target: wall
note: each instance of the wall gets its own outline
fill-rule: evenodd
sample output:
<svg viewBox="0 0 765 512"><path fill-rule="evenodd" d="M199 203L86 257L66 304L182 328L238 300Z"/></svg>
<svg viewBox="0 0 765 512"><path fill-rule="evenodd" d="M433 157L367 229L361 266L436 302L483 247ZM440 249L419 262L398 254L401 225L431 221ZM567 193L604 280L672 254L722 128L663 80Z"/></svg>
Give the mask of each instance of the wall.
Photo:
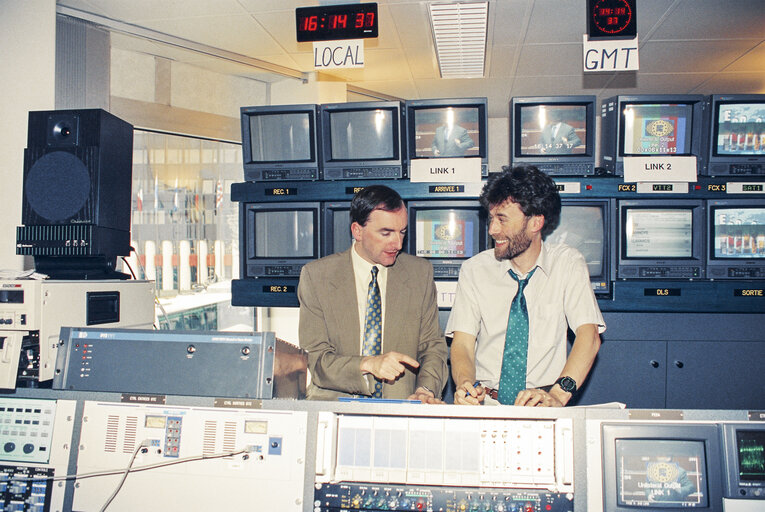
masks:
<svg viewBox="0 0 765 512"><path fill-rule="evenodd" d="M0 111L2 115L0 126L0 174L3 178L3 185L0 191L0 238L5 242L0 245L0 269L21 270L24 266L24 259L15 254L15 229L21 222L21 207L23 175L23 153L26 143L28 111L53 109L55 98L54 71L55 67L55 34L56 6L54 0L26 0L22 1L4 0L0 2L0 47L2 51L2 64L0 68Z"/></svg>

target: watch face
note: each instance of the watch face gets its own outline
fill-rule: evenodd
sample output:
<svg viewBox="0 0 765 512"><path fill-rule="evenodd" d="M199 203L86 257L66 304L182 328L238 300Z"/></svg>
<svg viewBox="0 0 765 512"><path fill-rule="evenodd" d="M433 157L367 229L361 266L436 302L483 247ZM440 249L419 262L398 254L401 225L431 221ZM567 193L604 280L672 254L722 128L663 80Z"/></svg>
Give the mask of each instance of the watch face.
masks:
<svg viewBox="0 0 765 512"><path fill-rule="evenodd" d="M574 380L570 377L566 376L559 379L559 384L563 390L567 392L572 393L576 390L576 384Z"/></svg>

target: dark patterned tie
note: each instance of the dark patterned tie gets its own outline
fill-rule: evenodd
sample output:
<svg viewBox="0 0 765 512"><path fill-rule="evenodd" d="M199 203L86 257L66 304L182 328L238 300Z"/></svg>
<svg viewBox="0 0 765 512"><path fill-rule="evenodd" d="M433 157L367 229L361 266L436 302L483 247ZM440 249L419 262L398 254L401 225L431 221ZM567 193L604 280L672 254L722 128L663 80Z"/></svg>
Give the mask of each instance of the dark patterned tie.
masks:
<svg viewBox="0 0 765 512"><path fill-rule="evenodd" d="M377 278L378 268L374 265L371 270L372 277L368 289L365 323L364 334L364 341L362 353L363 356L375 356L380 354L381 350L381 330L382 326L381 303L381 296ZM375 379L374 391L372 396L376 398L382 398L382 381Z"/></svg>
<svg viewBox="0 0 765 512"><path fill-rule="evenodd" d="M518 290L512 301L508 319L505 344L498 390L498 401L503 404L513 404L518 393L526 387L527 352L528 348L529 325L528 312L523 290L536 269L535 268L521 281L513 271L509 269L509 274L518 284Z"/></svg>

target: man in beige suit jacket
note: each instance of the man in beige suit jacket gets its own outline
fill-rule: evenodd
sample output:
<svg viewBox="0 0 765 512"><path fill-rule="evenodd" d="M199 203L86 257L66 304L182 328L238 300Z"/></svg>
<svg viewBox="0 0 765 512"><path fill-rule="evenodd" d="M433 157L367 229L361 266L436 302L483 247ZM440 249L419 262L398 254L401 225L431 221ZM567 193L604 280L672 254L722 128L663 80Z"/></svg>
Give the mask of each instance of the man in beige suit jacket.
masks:
<svg viewBox="0 0 765 512"><path fill-rule="evenodd" d="M332 400L342 396L371 396L376 378L383 383L382 398L415 399L430 403L438 403L448 375L446 366L447 348L438 321L438 314L432 265L426 260L406 254L400 254L407 225L406 209L399 195L389 187L374 185L364 189L355 196L351 206L351 229L355 242L350 249L307 264L302 271L298 288L300 304L299 338L301 346L307 351L311 380L308 399ZM374 356L361 356L361 328L359 302L365 303L366 297L358 298L353 260L359 257L370 266L387 267L383 294L383 334L381 354Z"/></svg>

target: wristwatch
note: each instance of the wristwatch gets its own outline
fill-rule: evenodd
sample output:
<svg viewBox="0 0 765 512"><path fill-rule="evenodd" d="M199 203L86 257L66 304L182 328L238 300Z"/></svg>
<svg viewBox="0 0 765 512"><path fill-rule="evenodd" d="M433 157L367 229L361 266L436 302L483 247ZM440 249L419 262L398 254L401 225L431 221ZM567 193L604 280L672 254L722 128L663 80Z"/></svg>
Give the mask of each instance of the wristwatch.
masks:
<svg viewBox="0 0 765 512"><path fill-rule="evenodd" d="M577 386L576 381L572 378L568 376L564 376L558 378L554 383L559 385L563 391L573 394L575 394L577 390Z"/></svg>

